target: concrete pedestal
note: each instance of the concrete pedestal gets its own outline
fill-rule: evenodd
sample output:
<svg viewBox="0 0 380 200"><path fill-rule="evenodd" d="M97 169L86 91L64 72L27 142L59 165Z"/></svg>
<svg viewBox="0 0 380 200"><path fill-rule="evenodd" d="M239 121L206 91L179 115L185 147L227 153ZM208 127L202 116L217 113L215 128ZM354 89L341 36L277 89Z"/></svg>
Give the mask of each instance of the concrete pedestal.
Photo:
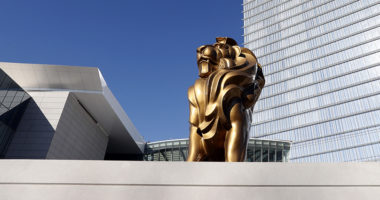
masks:
<svg viewBox="0 0 380 200"><path fill-rule="evenodd" d="M319 199L345 199L380 199L380 163L348 163L328 164L316 163L304 164L282 163L202 163L168 162L111 161L42 160L0 160L0 200L17 199L39 199L76 199L80 200L109 199L115 200L122 199L166 199L255 199L275 200L284 199L306 199L310 200Z"/></svg>

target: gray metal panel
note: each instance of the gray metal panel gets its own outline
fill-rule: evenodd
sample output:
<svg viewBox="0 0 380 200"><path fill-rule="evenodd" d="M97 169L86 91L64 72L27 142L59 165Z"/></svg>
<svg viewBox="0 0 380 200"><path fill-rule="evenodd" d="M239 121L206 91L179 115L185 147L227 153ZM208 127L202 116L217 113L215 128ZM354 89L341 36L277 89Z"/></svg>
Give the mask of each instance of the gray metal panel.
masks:
<svg viewBox="0 0 380 200"><path fill-rule="evenodd" d="M81 106L72 93L68 97L57 127L46 158L49 159L60 159L103 160L107 149L108 137L106 134L87 113Z"/></svg>
<svg viewBox="0 0 380 200"><path fill-rule="evenodd" d="M0 68L5 72L18 84L25 90L42 89L51 89L58 90L62 89L69 90L101 91L102 91L101 81L99 77L98 68L92 67L81 67L61 66L55 65L33 64L14 63L10 63L0 62Z"/></svg>

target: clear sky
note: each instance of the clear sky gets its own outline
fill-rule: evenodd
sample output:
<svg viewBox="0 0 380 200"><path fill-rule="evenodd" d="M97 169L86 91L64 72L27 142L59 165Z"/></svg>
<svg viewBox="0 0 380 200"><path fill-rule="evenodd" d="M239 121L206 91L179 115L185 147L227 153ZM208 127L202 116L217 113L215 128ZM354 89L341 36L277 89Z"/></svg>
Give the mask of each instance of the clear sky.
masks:
<svg viewBox="0 0 380 200"><path fill-rule="evenodd" d="M242 18L242 1L234 0L94 0L0 0L0 61L7 62L50 64L99 67L108 85L134 124L146 141L153 141L188 137L188 112L187 89L197 79L196 48L201 45L214 43L217 36L224 36L233 37L241 46L243 41Z"/></svg>

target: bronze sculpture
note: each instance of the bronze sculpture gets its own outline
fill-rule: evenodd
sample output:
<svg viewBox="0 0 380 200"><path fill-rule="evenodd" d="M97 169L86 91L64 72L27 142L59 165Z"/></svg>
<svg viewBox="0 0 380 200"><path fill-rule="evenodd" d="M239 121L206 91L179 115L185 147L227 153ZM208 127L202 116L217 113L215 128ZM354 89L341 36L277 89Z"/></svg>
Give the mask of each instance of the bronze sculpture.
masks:
<svg viewBox="0 0 380 200"><path fill-rule="evenodd" d="M188 96L190 107L190 134L189 153L187 161L225 161L229 162L240 161L244 161L246 151L253 108L258 98L265 83L264 75L255 55L249 49L238 46L235 40L225 37L218 37L214 45L203 45L197 49L197 61L200 78L196 80L194 85L189 88L188 92Z"/></svg>

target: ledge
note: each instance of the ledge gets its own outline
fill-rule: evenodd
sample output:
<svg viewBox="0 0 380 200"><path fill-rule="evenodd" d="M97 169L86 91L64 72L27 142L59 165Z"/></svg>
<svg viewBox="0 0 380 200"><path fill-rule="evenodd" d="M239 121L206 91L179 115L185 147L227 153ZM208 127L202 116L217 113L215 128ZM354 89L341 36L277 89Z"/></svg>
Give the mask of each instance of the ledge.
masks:
<svg viewBox="0 0 380 200"><path fill-rule="evenodd" d="M115 161L46 160L0 160L0 199L61 199L212 199L216 198L223 199L361 199L376 199L380 194L380 163L304 163L300 164L292 163L225 163L205 162L201 163L169 162Z"/></svg>

